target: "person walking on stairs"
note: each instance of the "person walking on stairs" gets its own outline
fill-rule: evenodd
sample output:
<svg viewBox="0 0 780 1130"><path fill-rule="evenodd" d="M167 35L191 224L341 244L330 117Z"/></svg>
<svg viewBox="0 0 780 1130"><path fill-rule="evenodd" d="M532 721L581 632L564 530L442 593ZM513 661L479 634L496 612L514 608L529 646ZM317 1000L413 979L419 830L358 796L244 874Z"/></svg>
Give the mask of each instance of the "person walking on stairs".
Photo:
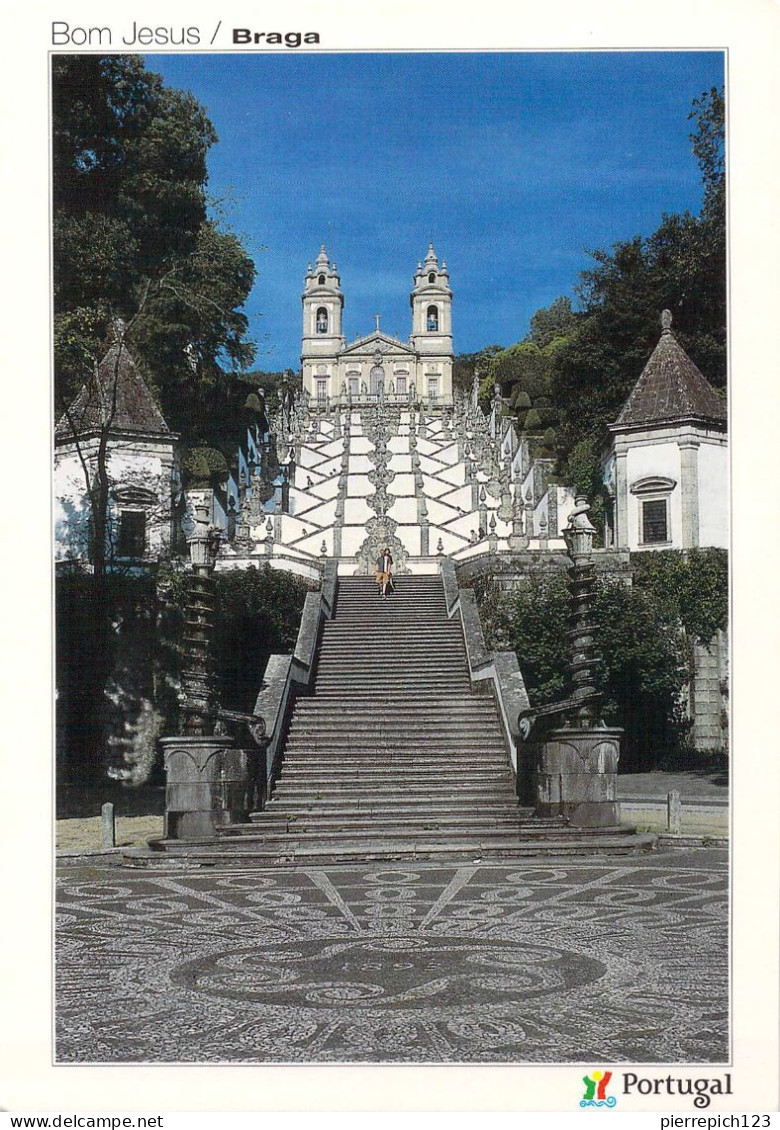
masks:
<svg viewBox="0 0 780 1130"><path fill-rule="evenodd" d="M386 597L388 589L394 593L395 588L392 576L393 559L389 547L385 547L382 551L376 563L376 568L375 579L379 589L379 596Z"/></svg>

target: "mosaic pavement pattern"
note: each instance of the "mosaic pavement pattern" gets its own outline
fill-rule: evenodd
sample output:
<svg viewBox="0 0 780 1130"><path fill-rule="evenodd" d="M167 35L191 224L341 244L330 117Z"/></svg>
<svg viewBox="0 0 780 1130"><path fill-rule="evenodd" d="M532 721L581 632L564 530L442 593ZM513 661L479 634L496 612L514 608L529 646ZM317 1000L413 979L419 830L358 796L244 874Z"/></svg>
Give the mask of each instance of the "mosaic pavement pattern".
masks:
<svg viewBox="0 0 780 1130"><path fill-rule="evenodd" d="M680 855L559 862L330 866L278 871L130 873L116 869L83 868L65 871L58 881L57 1012L58 1062L718 1062L727 1059L727 924L728 882L725 852L694 851Z"/></svg>

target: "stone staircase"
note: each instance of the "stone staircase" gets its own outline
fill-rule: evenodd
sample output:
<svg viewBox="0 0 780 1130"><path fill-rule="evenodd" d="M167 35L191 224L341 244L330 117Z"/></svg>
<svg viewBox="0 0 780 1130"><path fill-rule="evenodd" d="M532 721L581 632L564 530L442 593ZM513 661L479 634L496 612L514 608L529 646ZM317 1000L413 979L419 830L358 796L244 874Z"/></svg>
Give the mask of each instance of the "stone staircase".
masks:
<svg viewBox="0 0 780 1130"><path fill-rule="evenodd" d="M653 838L626 834L627 828L573 829L559 819L541 819L519 805L493 697L472 691L460 618L448 619L441 576L408 575L396 579L396 593L380 598L372 577L339 578L334 619L324 622L312 695L295 700L280 775L268 805L247 824L222 829L216 842L165 843L165 854L195 856L202 862L243 864L400 859L477 859L539 854L578 854L583 851L629 852L652 848Z"/></svg>

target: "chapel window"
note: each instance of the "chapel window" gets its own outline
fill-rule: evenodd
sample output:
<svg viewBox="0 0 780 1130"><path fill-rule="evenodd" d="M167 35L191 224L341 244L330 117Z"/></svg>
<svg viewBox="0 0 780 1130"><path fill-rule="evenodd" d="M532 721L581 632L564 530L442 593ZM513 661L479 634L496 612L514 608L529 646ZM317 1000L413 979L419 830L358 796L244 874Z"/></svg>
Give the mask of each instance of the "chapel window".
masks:
<svg viewBox="0 0 780 1130"><path fill-rule="evenodd" d="M322 286L326 284L326 277L324 274L320 274L318 278L318 284Z"/></svg>
<svg viewBox="0 0 780 1130"><path fill-rule="evenodd" d="M642 544L651 544L666 543L670 540L668 534L668 511L666 499L642 501Z"/></svg>
<svg viewBox="0 0 780 1130"><path fill-rule="evenodd" d="M317 309L316 318L316 332L324 334L328 332L328 313L326 307L321 307Z"/></svg>
<svg viewBox="0 0 780 1130"><path fill-rule="evenodd" d="M146 545L146 514L142 511L121 510L120 512L117 551L118 556L129 558L140 558L144 556Z"/></svg>
<svg viewBox="0 0 780 1130"><path fill-rule="evenodd" d="M436 281L436 276L435 272L431 272L428 276L428 280L429 284L434 284Z"/></svg>
<svg viewBox="0 0 780 1130"><path fill-rule="evenodd" d="M438 331L439 326L438 317L438 308L434 305L428 306L427 315L427 327L428 331Z"/></svg>

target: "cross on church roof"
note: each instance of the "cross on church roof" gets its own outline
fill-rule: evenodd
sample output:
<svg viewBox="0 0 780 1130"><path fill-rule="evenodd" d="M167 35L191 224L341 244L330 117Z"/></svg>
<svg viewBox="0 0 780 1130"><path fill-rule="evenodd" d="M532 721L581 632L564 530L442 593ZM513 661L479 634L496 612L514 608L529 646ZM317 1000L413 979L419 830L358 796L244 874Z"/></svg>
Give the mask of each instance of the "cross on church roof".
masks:
<svg viewBox="0 0 780 1130"><path fill-rule="evenodd" d="M379 330L380 326L379 324L381 315L379 314L375 314L376 330Z"/></svg>

